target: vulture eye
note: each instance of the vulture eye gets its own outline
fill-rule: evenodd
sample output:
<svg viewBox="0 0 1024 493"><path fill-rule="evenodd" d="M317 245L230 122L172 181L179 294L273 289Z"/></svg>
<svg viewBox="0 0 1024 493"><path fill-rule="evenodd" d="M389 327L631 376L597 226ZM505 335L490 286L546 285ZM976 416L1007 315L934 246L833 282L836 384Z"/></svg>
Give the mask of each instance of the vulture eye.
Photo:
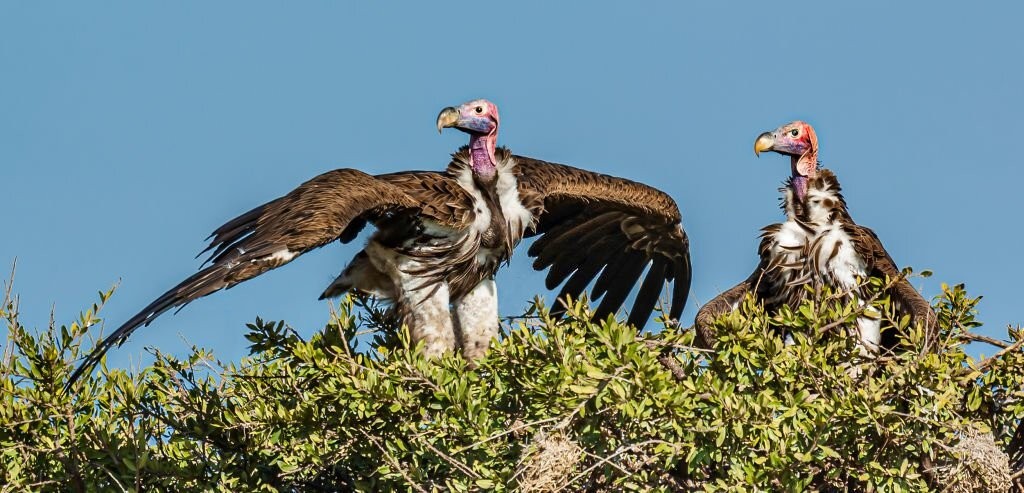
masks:
<svg viewBox="0 0 1024 493"><path fill-rule="evenodd" d="M798 129L794 129L790 131L791 136L796 137L799 135L799 131Z"/></svg>
<svg viewBox="0 0 1024 493"><path fill-rule="evenodd" d="M475 112L478 114L484 113L483 112L483 108L482 106L478 106L475 108Z"/></svg>

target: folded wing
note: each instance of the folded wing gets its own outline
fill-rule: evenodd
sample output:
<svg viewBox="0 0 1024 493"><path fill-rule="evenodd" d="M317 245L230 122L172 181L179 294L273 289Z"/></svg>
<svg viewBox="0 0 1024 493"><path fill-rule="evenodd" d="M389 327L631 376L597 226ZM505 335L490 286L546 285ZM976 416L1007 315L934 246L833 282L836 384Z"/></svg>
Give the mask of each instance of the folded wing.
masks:
<svg viewBox="0 0 1024 493"><path fill-rule="evenodd" d="M884 247L876 234L869 228L852 223L851 228L851 235L854 246L860 256L867 260L869 273L874 277L894 279L899 279L888 293L891 301L900 315L910 315L912 323L922 323L926 331L928 346L932 346L938 342L938 322L937 317L929 302L912 286L902 273Z"/></svg>

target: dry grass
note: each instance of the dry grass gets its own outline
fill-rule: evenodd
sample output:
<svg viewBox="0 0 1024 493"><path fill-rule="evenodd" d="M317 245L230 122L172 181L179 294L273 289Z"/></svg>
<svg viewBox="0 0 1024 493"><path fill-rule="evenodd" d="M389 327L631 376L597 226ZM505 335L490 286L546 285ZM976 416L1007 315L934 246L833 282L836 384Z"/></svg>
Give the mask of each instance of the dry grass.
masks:
<svg viewBox="0 0 1024 493"><path fill-rule="evenodd" d="M529 448L523 459L517 472L519 478L519 491L528 492L552 492L557 491L570 479L582 457L583 451L578 444L567 437L559 431L547 433L542 431L536 435L533 446Z"/></svg>
<svg viewBox="0 0 1024 493"><path fill-rule="evenodd" d="M991 433L981 432L974 428L969 428L961 432L960 440L953 448L953 453L960 461L942 465L937 470L937 476L940 485L946 485L943 491L954 493L1003 493L1011 490L1011 473L1008 457L995 441Z"/></svg>

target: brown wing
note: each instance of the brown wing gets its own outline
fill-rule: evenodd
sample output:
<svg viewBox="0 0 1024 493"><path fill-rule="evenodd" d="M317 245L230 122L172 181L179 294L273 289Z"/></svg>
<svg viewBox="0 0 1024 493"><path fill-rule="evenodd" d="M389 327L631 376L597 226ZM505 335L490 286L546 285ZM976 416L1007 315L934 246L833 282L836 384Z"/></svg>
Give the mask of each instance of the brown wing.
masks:
<svg viewBox="0 0 1024 493"><path fill-rule="evenodd" d="M868 269L875 277L895 279L900 278L890 291L889 296L899 314L910 314L912 323L923 323L928 337L928 346L934 345L937 341L938 334L937 317L930 304L905 278L901 278L901 272L886 250L877 236L871 229L855 224L851 221L847 227L853 241L855 250L869 263Z"/></svg>
<svg viewBox="0 0 1024 493"><path fill-rule="evenodd" d="M536 258L533 268L540 270L550 268L546 280L547 289L552 289L565 282L558 299L570 295L575 299L596 278L591 294L593 299L603 298L595 313L595 318L603 318L619 309L648 266L647 272L630 311L629 323L641 328L647 321L666 283L673 283L669 317L677 320L685 305L691 281L691 268L687 237L681 226L681 215L675 202L665 193L640 183L516 155L516 170L521 200L534 216L534 226L526 236L541 235L529 249L529 255Z"/></svg>
<svg viewBox="0 0 1024 493"><path fill-rule="evenodd" d="M708 347L713 343L715 335L713 326L716 320L723 315L734 310L747 294L752 292L768 312L773 312L783 306L798 307L806 294L804 285L811 281L811 274L806 261L807 254L806 245L788 246L780 245L778 237L785 223L774 223L761 229L761 240L758 248L759 262L757 266L748 278L705 304L698 312L695 322L699 342ZM798 221L794 223L809 233L813 232L808 225Z"/></svg>
<svg viewBox="0 0 1024 493"><path fill-rule="evenodd" d="M800 221L789 223L774 223L762 228L758 250L759 263L749 277L705 304L698 312L694 324L698 337L698 342L709 348L715 339L714 324L719 317L734 310L748 293L753 293L766 311L773 312L784 306L797 307L806 295L804 285L811 281L811 274L806 261L808 253L806 244L787 246L780 243L779 235L787 225L792 224L804 229L805 234L813 234L813 229L807 224ZM794 204L784 202L784 209L793 210Z"/></svg>
<svg viewBox="0 0 1024 493"><path fill-rule="evenodd" d="M454 179L444 173L431 171L409 171L375 176L381 180L400 189L418 204L421 212L421 216L428 218L444 226L456 229L467 228L472 220L473 200L466 190L461 187Z"/></svg>
<svg viewBox="0 0 1024 493"><path fill-rule="evenodd" d="M171 308L180 307L196 299L230 287L287 263L302 254L336 240L347 242L355 238L368 221L377 223L402 221L411 222L426 208L432 220L451 226L466 223L467 215L445 205L446 201L458 202L458 195L443 200L431 194L445 178L437 173L413 173L408 177L389 175L378 178L354 169L339 169L322 174L304 183L288 194L245 213L217 228L211 235L212 240L204 252L211 251L210 264L159 297L103 340L69 379L68 387L84 372L90 370L111 347L124 341L131 333ZM426 205L420 201L424 195L435 199Z"/></svg>
<svg viewBox="0 0 1024 493"><path fill-rule="evenodd" d="M721 316L734 310L747 294L753 291L756 281L760 274L760 266L750 277L714 298L702 306L695 317L694 327L696 331L698 344L704 348L710 348L716 339L714 324Z"/></svg>

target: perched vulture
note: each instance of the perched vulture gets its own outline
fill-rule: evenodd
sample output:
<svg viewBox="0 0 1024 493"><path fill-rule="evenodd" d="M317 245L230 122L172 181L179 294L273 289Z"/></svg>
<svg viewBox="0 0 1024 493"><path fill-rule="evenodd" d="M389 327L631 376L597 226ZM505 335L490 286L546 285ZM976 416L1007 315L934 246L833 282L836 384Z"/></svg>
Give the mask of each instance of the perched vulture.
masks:
<svg viewBox="0 0 1024 493"><path fill-rule="evenodd" d="M467 358L479 357L500 329L494 274L524 237L540 236L528 251L537 270L550 269L545 282L550 290L565 282L559 297L578 296L596 278L591 297L602 299L594 315L601 318L617 311L647 269L630 312L629 323L643 327L667 283L673 285L668 316L676 320L685 306L692 277L687 240L676 203L665 193L640 183L512 154L508 149L496 147L499 121L497 106L484 99L441 110L436 128L453 127L469 134L469 145L457 150L445 171L411 171L373 176L354 169L337 169L313 178L286 195L234 218L211 233L209 265L170 289L104 339L73 374L68 385L95 365L105 352L166 311L277 268L307 252L337 240L351 242L369 222L378 229L320 298L335 297L352 290L388 301L429 356L459 347Z"/></svg>
<svg viewBox="0 0 1024 493"><path fill-rule="evenodd" d="M797 307L806 293L804 285L828 286L852 299L862 302L868 298L863 281L869 276L898 279L888 294L899 315L909 314L913 323L924 323L931 341L934 342L936 316L930 305L906 280L873 231L854 222L847 210L838 180L832 171L820 167L817 157L818 145L814 130L808 123L796 121L760 135L754 145L755 154L771 151L790 156L792 174L780 190L783 194L782 206L787 221L763 227L759 250L760 262L752 274L745 280L707 303L699 311L694 325L706 345L713 340L713 324L718 317L737 308L747 293L753 293L769 313L785 305ZM877 314L866 313L857 319L857 330L862 346L872 351L893 347L895 343L893 331L882 331L881 321Z"/></svg>

